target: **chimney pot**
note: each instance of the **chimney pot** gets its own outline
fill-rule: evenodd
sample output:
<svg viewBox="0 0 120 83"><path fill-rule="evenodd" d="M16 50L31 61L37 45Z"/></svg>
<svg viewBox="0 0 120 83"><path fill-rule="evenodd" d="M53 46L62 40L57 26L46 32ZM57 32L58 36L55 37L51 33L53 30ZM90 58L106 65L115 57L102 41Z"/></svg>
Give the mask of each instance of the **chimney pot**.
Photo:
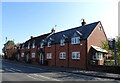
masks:
<svg viewBox="0 0 120 83"><path fill-rule="evenodd" d="M55 29L53 28L52 27L51 33L55 33Z"/></svg>
<svg viewBox="0 0 120 83"><path fill-rule="evenodd" d="M83 26L87 23L83 20L85 19L81 19L84 21L81 23L82 25Z"/></svg>

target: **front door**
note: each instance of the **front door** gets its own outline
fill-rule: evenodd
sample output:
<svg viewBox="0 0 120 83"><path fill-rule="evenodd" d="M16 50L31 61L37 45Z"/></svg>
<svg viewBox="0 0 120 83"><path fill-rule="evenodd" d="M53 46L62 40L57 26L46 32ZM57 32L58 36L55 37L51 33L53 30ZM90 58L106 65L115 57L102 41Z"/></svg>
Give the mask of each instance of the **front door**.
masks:
<svg viewBox="0 0 120 83"><path fill-rule="evenodd" d="M19 62L20 58L20 54L19 53L17 59Z"/></svg>
<svg viewBox="0 0 120 83"><path fill-rule="evenodd" d="M42 64L43 64L43 60L44 60L43 54L40 54L39 57L39 63Z"/></svg>
<svg viewBox="0 0 120 83"><path fill-rule="evenodd" d="M27 54L26 58L26 62L30 61L29 60L29 55Z"/></svg>

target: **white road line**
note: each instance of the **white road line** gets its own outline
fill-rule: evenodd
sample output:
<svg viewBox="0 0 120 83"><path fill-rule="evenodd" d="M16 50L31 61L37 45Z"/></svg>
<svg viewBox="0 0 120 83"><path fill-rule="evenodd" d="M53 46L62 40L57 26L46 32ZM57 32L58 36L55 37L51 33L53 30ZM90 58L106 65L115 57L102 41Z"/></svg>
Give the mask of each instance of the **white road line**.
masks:
<svg viewBox="0 0 120 83"><path fill-rule="evenodd" d="M56 81L62 81L60 80L49 77L43 76L44 75L32 74L39 77L40 77L51 80Z"/></svg>
<svg viewBox="0 0 120 83"><path fill-rule="evenodd" d="M14 72L14 73L16 72L10 69L5 68L5 70L12 72Z"/></svg>
<svg viewBox="0 0 120 83"><path fill-rule="evenodd" d="M20 72L22 71L14 68L11 68L11 69L16 71Z"/></svg>
<svg viewBox="0 0 120 83"><path fill-rule="evenodd" d="M17 64L13 63L15 64L10 63L9 64L15 65L19 66L17 65L24 67L36 69L42 70L44 69L34 67L24 66L24 63L23 65ZM7 63L9 62L4 62Z"/></svg>
<svg viewBox="0 0 120 83"><path fill-rule="evenodd" d="M44 80L33 77L29 75L26 75L29 77L35 79L42 81L46 81Z"/></svg>

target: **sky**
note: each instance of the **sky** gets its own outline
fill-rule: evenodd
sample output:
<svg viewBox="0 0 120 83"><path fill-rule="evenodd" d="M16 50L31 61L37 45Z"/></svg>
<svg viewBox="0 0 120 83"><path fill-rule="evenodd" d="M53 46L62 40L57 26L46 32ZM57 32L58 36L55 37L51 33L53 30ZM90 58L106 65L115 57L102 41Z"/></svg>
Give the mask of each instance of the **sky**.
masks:
<svg viewBox="0 0 120 83"><path fill-rule="evenodd" d="M3 45L6 41L6 36L7 38L7 40L14 40L15 43L22 43L29 39L31 35L32 36L35 37L43 34L51 32L51 28L55 28L56 32L62 31L65 30L79 26L81 26L81 19L84 18L87 24L99 21L101 21L102 24L106 34L108 38L113 38L117 36L118 34L118 2L119 0L96 0L84 0L86 1L80 0L82 1L74 2L68 2L70 1L64 2L65 1L61 2L37 2L14 2L2 1L4 2L0 3L0 9L2 13L0 13L0 18L2 18L0 22L0 29L2 36L1 34L0 39L2 39L0 43L0 49L2 49ZM57 25L56 27L54 26ZM0 52L1 54L1 50Z"/></svg>

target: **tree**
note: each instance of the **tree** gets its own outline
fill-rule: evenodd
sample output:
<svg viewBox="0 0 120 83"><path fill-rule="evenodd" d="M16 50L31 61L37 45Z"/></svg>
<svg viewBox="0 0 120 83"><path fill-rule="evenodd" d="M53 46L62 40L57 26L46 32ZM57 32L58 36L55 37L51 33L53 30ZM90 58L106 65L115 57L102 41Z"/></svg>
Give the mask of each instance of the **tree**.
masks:
<svg viewBox="0 0 120 83"><path fill-rule="evenodd" d="M117 37L115 41L116 51L117 51L116 58L119 66L120 64L120 37ZM108 44L108 40L106 41L102 41L102 48L107 50L109 53L114 54L114 51L112 49L111 51Z"/></svg>
<svg viewBox="0 0 120 83"><path fill-rule="evenodd" d="M6 48L10 45L15 45L14 41L10 40L8 40L4 45L3 49L2 47L2 53L3 51L5 58L6 56Z"/></svg>

